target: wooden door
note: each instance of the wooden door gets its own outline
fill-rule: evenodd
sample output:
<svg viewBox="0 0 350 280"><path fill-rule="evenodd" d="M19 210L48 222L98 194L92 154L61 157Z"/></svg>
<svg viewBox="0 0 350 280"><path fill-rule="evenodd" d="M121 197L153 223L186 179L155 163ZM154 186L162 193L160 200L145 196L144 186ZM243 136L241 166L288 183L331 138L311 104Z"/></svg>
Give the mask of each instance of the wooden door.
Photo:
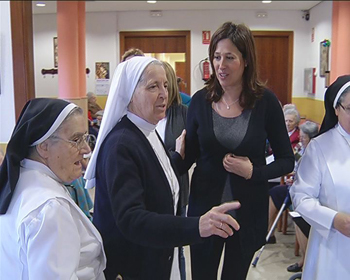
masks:
<svg viewBox="0 0 350 280"><path fill-rule="evenodd" d="M179 88L180 92L186 93L186 94L190 95L190 88L188 88L188 85L186 81L185 83L186 71L186 63L184 62L175 62L175 72L177 77L180 77L183 81L179 84Z"/></svg>
<svg viewBox="0 0 350 280"><path fill-rule="evenodd" d="M191 87L190 72L191 59L190 40L190 31L140 31L136 32L120 32L120 58L124 53L125 51L131 48L137 48L141 50L146 53L185 53L185 68L183 72L186 75L182 78L187 86L188 91L187 89L186 93L189 93Z"/></svg>
<svg viewBox="0 0 350 280"><path fill-rule="evenodd" d="M293 59L293 31L252 31L255 40L257 52L257 60L259 75L260 79L264 82L266 82L266 86L274 92L283 105L287 103L291 103L292 91L292 81Z"/></svg>

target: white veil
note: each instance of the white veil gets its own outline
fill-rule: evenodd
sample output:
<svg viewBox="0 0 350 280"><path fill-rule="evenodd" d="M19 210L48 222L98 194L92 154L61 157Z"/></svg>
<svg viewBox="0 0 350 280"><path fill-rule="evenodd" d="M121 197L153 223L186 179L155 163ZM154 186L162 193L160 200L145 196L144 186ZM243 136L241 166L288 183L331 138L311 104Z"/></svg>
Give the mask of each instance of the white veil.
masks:
<svg viewBox="0 0 350 280"><path fill-rule="evenodd" d="M149 57L136 56L118 65L114 73L106 104L102 121L98 134L97 141L93 152L85 173L86 184L85 188L89 189L95 187L95 176L97 159L100 147L108 134L127 112L127 107L129 104L137 84L143 72L148 65L148 64L157 59Z"/></svg>

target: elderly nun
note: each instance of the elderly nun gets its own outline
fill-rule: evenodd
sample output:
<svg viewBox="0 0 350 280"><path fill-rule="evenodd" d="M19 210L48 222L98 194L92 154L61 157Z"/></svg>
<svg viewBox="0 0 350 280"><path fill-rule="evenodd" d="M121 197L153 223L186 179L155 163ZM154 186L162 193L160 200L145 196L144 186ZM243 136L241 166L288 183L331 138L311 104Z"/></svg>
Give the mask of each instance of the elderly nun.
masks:
<svg viewBox="0 0 350 280"><path fill-rule="evenodd" d="M45 280L62 279L105 279L103 272L106 264L102 241L99 233L90 221L71 198L64 184L72 181L81 176L83 155L89 153L90 149L86 142L88 137L85 131L85 120L82 109L71 103L57 99L38 98L28 101L24 107L8 144L4 162L0 171L0 279L41 279Z"/></svg>
<svg viewBox="0 0 350 280"><path fill-rule="evenodd" d="M225 212L239 207L239 202L232 202L215 207L201 217L181 217L179 203L180 195L177 171L155 128L158 122L165 117L168 95L166 74L161 62L153 58L145 57L135 57L118 65L113 78L97 142L85 175L89 187L96 185L94 216L93 222L101 233L106 251L107 261L106 278L114 280L119 273L125 279L180 279L178 246L201 242L206 236L217 235L225 239L233 234L233 229L238 230L240 225ZM181 154L175 153L177 157L181 159ZM183 151L183 145L178 151Z"/></svg>
<svg viewBox="0 0 350 280"><path fill-rule="evenodd" d="M350 76L341 76L328 88L325 94L325 116L322 123L319 135L309 143L301 160L295 181L290 190L291 195L295 209L310 224L311 228L303 271L303 279L330 279L337 280L350 279L350 264L348 259L350 250L350 185L348 175L350 168Z"/></svg>

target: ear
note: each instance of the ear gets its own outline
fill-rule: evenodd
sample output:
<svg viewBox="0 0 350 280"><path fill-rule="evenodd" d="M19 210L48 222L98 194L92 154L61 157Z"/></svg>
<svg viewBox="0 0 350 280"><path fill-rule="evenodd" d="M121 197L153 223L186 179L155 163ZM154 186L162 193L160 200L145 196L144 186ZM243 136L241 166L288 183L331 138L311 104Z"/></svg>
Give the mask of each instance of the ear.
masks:
<svg viewBox="0 0 350 280"><path fill-rule="evenodd" d="M49 145L48 140L45 140L45 141L37 145L36 148L37 151L40 156L41 157L45 159L48 158L49 152Z"/></svg>
<svg viewBox="0 0 350 280"><path fill-rule="evenodd" d="M338 117L340 109L340 107L339 105L336 109L335 107L335 113L337 117Z"/></svg>

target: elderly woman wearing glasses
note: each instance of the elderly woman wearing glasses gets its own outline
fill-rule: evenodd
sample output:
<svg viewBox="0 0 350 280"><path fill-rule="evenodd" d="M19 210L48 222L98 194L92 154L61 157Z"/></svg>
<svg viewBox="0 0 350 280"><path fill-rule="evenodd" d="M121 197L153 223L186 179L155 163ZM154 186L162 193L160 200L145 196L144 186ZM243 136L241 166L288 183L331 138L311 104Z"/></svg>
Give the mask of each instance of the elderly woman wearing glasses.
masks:
<svg viewBox="0 0 350 280"><path fill-rule="evenodd" d="M93 221L103 237L107 260L106 278L114 280L119 273L125 279L180 279L179 258L178 246L201 242L208 236L217 235L223 238L233 235L233 229L238 230L239 225L226 211L240 207L237 201L215 207L200 217L180 217L180 195L178 177L168 153L156 130L157 123L165 117L168 97L166 73L161 62L150 57L135 57L118 65L113 78L98 139L85 175L88 180L88 187L96 184L94 215ZM180 154L173 155L181 160Z"/></svg>
<svg viewBox="0 0 350 280"><path fill-rule="evenodd" d="M319 135L310 142L301 160L295 181L290 190L295 210L311 225L311 229L303 271L303 279L332 279L337 280L350 279L350 267L348 258L350 250L350 188L348 175L350 168L350 76L340 76L327 90L325 96L325 107L326 111Z"/></svg>
<svg viewBox="0 0 350 280"><path fill-rule="evenodd" d="M85 120L82 109L64 100L40 98L29 101L25 106L15 127L7 148L5 159L0 171L0 279L105 279L103 272L106 264L101 237L99 233L90 221L71 198L64 184L72 181L81 176L83 155L91 152L87 143L88 137L85 131Z"/></svg>

